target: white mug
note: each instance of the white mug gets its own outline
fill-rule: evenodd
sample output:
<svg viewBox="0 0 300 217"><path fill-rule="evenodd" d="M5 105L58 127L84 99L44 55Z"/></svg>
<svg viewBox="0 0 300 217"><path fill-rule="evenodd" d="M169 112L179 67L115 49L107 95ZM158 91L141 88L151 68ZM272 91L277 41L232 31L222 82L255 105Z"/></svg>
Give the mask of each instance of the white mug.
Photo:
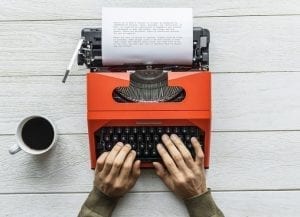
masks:
<svg viewBox="0 0 300 217"><path fill-rule="evenodd" d="M21 150L33 155L37 155L42 154L48 151L53 147L57 140L57 133L56 128L52 121L48 118L44 116L37 115L33 115L25 118L18 124L16 135L17 143L8 149L10 154L15 154Z"/></svg>

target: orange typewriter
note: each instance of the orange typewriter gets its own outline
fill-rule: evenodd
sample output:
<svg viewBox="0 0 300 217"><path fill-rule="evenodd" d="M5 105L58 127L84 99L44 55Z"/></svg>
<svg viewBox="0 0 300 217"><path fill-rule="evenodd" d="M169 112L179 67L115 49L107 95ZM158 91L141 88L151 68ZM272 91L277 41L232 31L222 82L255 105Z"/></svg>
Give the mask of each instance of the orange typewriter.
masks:
<svg viewBox="0 0 300 217"><path fill-rule="evenodd" d="M82 38L78 47L78 65L85 65L91 70L87 75L87 112L89 141L91 161L91 168L95 168L97 157L102 153L110 150L119 141L130 144L137 154L137 158L142 160L141 168L152 168L152 162L161 160L156 149L156 145L161 142L161 135L166 134L177 134L192 154L194 153L191 143L191 137L197 137L201 144L205 155L205 168L209 168L211 117L211 74L208 70L209 56L209 30L194 27L193 34L193 56L192 65L188 66L172 65L128 65L108 67L102 65L101 50L101 28L84 28L81 34Z"/></svg>

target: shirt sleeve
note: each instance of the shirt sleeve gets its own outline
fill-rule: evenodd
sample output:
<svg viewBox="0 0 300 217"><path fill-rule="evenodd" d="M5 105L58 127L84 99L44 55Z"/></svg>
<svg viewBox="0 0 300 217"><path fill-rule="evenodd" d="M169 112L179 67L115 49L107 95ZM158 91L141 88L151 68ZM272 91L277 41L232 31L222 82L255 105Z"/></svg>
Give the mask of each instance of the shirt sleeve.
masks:
<svg viewBox="0 0 300 217"><path fill-rule="evenodd" d="M78 215L78 217L110 217L118 201L118 198L111 198L104 194L95 187L94 187L92 191L90 193L88 197L82 206L80 211Z"/></svg>
<svg viewBox="0 0 300 217"><path fill-rule="evenodd" d="M207 192L201 195L197 196L187 199L184 201L190 216L191 217L224 217L224 215L221 211L217 206L214 201L212 197L210 189Z"/></svg>

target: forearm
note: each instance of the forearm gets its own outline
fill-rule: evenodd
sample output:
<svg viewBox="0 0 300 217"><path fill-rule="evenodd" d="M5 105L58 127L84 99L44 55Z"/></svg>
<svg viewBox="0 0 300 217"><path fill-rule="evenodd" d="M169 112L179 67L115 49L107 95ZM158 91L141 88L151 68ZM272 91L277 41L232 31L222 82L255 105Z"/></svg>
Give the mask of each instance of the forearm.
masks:
<svg viewBox="0 0 300 217"><path fill-rule="evenodd" d="M90 193L88 197L82 206L79 215L78 213L78 217L110 217L117 203L118 199L112 198L107 196L94 187L92 191Z"/></svg>
<svg viewBox="0 0 300 217"><path fill-rule="evenodd" d="M187 199L184 201L189 213L190 217L224 217L224 215L221 211L217 206L214 201L211 194L211 193L209 189L206 193L202 194L202 195Z"/></svg>

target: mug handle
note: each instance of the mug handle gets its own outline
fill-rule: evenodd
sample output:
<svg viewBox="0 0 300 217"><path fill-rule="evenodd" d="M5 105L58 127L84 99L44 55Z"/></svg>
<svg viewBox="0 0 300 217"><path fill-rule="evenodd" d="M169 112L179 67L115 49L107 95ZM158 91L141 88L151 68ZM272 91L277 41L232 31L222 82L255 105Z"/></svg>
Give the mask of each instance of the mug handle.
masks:
<svg viewBox="0 0 300 217"><path fill-rule="evenodd" d="M16 144L12 146L9 148L9 153L13 155L14 154L15 154L21 150L20 146L19 146Z"/></svg>

